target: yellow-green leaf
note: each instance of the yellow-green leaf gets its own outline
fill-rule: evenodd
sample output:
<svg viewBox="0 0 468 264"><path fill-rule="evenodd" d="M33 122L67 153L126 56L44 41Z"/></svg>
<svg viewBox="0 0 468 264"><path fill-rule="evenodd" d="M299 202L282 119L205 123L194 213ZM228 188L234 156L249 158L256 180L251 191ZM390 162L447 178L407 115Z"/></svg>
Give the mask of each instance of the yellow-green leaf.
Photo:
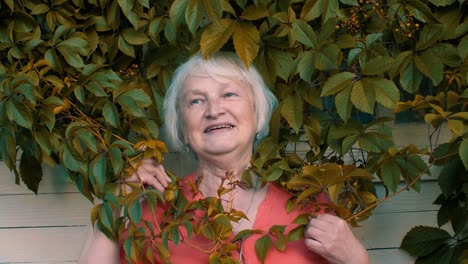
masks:
<svg viewBox="0 0 468 264"><path fill-rule="evenodd" d="M385 56L378 56L374 58L373 58L366 62L365 66L362 69L362 74L367 75L378 75L383 73L389 69L392 65L393 61L391 57Z"/></svg>
<svg viewBox="0 0 468 264"><path fill-rule="evenodd" d="M465 138L460 145L459 150L459 154L462 161L466 169L468 170L468 139L466 138Z"/></svg>
<svg viewBox="0 0 468 264"><path fill-rule="evenodd" d="M331 77L328 79L323 87L322 91L321 96L326 96L333 95L339 92L344 89L354 80L355 76L353 73L347 72L342 72L337 74L336 74Z"/></svg>
<svg viewBox="0 0 468 264"><path fill-rule="evenodd" d="M223 8L222 2L225 0L201 0L205 9L205 10L212 22L216 24L221 20Z"/></svg>
<svg viewBox="0 0 468 264"><path fill-rule="evenodd" d="M458 136L463 136L464 133L466 133L465 128L463 121L460 120L450 119L448 121L448 126L452 133L453 133Z"/></svg>
<svg viewBox="0 0 468 264"><path fill-rule="evenodd" d="M351 100L354 106L360 110L364 112L372 114L373 113L376 97L374 88L372 87L364 86L366 85L361 79L353 84L353 86L351 94Z"/></svg>
<svg viewBox="0 0 468 264"><path fill-rule="evenodd" d="M362 80L364 87L368 87L375 91L376 96L375 100L382 105L393 110L396 106L400 99L400 95L399 91L394 82L384 78L363 78Z"/></svg>
<svg viewBox="0 0 468 264"><path fill-rule="evenodd" d="M255 25L245 22L239 22L234 24L233 33L233 39L234 45L236 52L247 67L250 65L258 54L259 49L259 45L260 35Z"/></svg>
<svg viewBox="0 0 468 264"><path fill-rule="evenodd" d="M349 118L350 118L352 110L352 103L350 99L351 89L352 91L352 86L348 85L346 88L338 93L335 98L335 104L337 112L341 119L345 121L346 123Z"/></svg>
<svg viewBox="0 0 468 264"><path fill-rule="evenodd" d="M221 49L231 36L233 32L233 26L234 21L230 19L223 19L217 23L212 23L206 28L202 34L200 44L200 48L202 53L205 57L209 57L213 53Z"/></svg>
<svg viewBox="0 0 468 264"><path fill-rule="evenodd" d="M264 5L258 4L253 4L248 6L242 11L241 18L248 20L257 20L268 16L269 15L269 11Z"/></svg>
<svg viewBox="0 0 468 264"><path fill-rule="evenodd" d="M303 105L302 98L296 93L292 93L294 94L289 95L284 101L281 108L281 113L282 115L287 121L293 130L297 133L298 133L303 121Z"/></svg>

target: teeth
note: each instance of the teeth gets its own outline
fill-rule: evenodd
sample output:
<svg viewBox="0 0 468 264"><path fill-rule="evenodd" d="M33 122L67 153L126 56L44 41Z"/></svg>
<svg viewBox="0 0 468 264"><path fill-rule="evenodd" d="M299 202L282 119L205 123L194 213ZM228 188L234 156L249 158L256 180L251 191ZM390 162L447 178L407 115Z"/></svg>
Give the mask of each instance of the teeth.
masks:
<svg viewBox="0 0 468 264"><path fill-rule="evenodd" d="M208 129L207 128L207 132L218 129L225 128L231 128L234 126L230 125L219 125L221 126L212 127Z"/></svg>

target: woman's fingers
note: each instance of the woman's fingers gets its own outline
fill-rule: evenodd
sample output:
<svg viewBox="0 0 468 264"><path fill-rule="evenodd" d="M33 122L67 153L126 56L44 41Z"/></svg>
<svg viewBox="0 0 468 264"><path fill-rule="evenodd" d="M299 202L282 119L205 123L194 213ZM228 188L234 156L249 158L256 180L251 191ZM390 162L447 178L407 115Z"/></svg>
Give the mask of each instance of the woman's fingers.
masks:
<svg viewBox="0 0 468 264"><path fill-rule="evenodd" d="M157 163L157 161L153 159L144 159L141 164L138 168L136 172L131 175L127 180L129 182L141 182L141 183L152 187L158 190L163 192L168 185L168 184L172 182L171 178L167 174L163 166Z"/></svg>
<svg viewBox="0 0 468 264"><path fill-rule="evenodd" d="M348 224L344 220L332 215L323 214L309 221L304 234L305 238L304 242L307 248L323 256L331 263L368 263L368 258L366 250L354 236Z"/></svg>

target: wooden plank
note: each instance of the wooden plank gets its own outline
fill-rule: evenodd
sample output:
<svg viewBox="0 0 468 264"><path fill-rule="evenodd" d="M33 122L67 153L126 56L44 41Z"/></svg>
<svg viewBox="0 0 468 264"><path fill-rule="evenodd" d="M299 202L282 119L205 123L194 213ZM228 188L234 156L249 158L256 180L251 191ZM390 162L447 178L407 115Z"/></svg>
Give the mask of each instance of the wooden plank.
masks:
<svg viewBox="0 0 468 264"><path fill-rule="evenodd" d="M55 194L42 194L36 195L32 194L24 195L14 195L0 196L0 227L28 227L51 226L85 225L90 222L89 218L90 210L93 206L84 196L79 193L57 193Z"/></svg>
<svg viewBox="0 0 468 264"><path fill-rule="evenodd" d="M67 178L63 176L63 174L58 166L53 168L43 165L43 178L39 186L38 193L53 193L74 192L78 192L75 186L67 181ZM28 189L25 184L21 182L20 186L15 184L15 177L13 173L7 167L3 162L0 162L0 195L19 194L29 194L34 193Z"/></svg>
<svg viewBox="0 0 468 264"><path fill-rule="evenodd" d="M414 258L404 251L399 249L380 249L378 250L370 250L368 251L370 259L370 263L381 264L393 264L397 263L400 264L414 264Z"/></svg>
<svg viewBox="0 0 468 264"><path fill-rule="evenodd" d="M423 212L411 212L399 213L377 214L360 223L361 227L355 228L353 229L353 233L360 239L367 249L399 248L402 240L407 232L412 228L419 225L423 225L437 227L437 211L425 211Z"/></svg>
<svg viewBox="0 0 468 264"><path fill-rule="evenodd" d="M438 210L441 206L432 204L435 199L442 193L436 181L422 181L421 184L421 190L419 193L413 190L405 191L378 205L376 209L372 212L375 214L385 213L404 212ZM380 184L376 184L376 191L379 199L385 198L385 190L382 184L378 183ZM400 184L398 190L405 187L405 184Z"/></svg>
<svg viewBox="0 0 468 264"><path fill-rule="evenodd" d="M29 263L33 262L42 263L60 263L75 262L79 256L87 231L87 226L78 226L74 227L35 228L0 229L0 263Z"/></svg>

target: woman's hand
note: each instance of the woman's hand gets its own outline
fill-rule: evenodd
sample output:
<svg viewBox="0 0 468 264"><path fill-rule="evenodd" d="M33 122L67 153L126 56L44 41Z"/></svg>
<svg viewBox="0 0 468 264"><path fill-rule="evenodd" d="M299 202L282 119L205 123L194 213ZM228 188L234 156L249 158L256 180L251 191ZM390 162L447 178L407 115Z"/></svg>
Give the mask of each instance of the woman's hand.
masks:
<svg viewBox="0 0 468 264"><path fill-rule="evenodd" d="M344 220L336 216L326 214L322 214L310 220L305 231L305 244L308 249L317 253L328 260L330 263L339 264L343 263L352 264L365 264L369 263L367 251L354 235L349 226Z"/></svg>
<svg viewBox="0 0 468 264"><path fill-rule="evenodd" d="M165 171L164 167L160 164L158 164L156 160L152 159L143 159L142 164L138 167L137 171L132 174L127 180L127 182L140 182L145 185L150 186L162 192L164 192L165 189L172 181Z"/></svg>

